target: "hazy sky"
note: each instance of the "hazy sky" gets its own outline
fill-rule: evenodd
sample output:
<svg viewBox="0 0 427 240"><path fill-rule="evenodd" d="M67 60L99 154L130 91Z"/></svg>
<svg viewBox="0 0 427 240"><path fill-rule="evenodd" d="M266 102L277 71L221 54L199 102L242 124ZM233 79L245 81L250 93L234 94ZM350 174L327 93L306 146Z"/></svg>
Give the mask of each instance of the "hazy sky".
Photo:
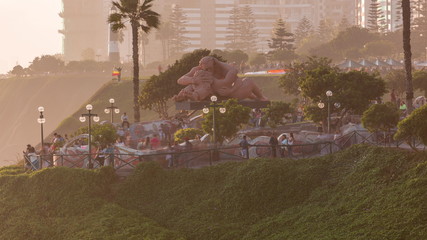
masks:
<svg viewBox="0 0 427 240"><path fill-rule="evenodd" d="M28 67L29 63L36 57L41 55L62 53L62 38L58 31L61 27L62 20L58 15L62 7L62 0L0 0L0 74L10 71L17 63L24 67Z"/></svg>

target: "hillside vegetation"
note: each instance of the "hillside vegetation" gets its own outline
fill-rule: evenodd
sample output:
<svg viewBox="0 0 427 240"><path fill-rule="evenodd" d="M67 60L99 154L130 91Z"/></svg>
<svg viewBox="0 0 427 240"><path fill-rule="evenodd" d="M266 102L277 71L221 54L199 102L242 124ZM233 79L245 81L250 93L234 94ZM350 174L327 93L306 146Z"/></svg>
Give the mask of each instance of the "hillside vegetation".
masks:
<svg viewBox="0 0 427 240"><path fill-rule="evenodd" d="M26 144L37 145L40 141L40 124L36 121L39 116L38 107L42 105L45 109L44 115L46 119L44 126L44 132L45 136L56 128L61 121L72 113L97 91L104 83L111 81L111 77L110 73L80 73L78 74L69 74L45 75L30 77L4 79L0 80L0 125L4 126L0 135L0 166L14 164L17 159L22 159L22 150L24 150Z"/></svg>
<svg viewBox="0 0 427 240"><path fill-rule="evenodd" d="M359 145L342 152L319 158L295 160L285 159L255 159L242 162L233 162L200 169L165 170L153 162L140 165L131 177L118 183L110 167L92 171L80 169L55 168L27 174L16 167L8 167L0 169L0 232L0 239L186 239L190 240L281 239L423 239L427 236L427 208L425 202L427 195L427 163L425 153L411 153L400 150Z"/></svg>

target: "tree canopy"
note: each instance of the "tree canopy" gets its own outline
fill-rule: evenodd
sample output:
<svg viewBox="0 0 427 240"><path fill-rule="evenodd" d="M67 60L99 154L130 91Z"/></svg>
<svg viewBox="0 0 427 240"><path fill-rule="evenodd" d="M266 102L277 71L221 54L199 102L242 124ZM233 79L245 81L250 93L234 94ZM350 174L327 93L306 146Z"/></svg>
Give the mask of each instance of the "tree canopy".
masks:
<svg viewBox="0 0 427 240"><path fill-rule="evenodd" d="M425 145L427 145L427 124L424 123L427 118L427 105L426 105L414 110L410 115L398 123L398 130L394 136L394 139L399 140L404 140L413 148L411 149L417 150L412 140L413 138L418 139Z"/></svg>
<svg viewBox="0 0 427 240"><path fill-rule="evenodd" d="M400 115L399 111L394 103L389 102L384 104L374 104L369 107L363 114L362 118L362 122L363 126L371 132L382 131L390 131L390 129L395 128L399 121Z"/></svg>
<svg viewBox="0 0 427 240"><path fill-rule="evenodd" d="M223 105L226 109L226 113L220 113L218 108L216 108L215 116L216 118L216 137L217 141L221 143L227 138L229 139L235 136L239 130L243 125L248 123L250 117L250 113L251 109L243 106L238 103L236 99L230 99L223 103ZM209 113L205 115L202 124L202 130L212 136L213 132L213 108L210 108Z"/></svg>

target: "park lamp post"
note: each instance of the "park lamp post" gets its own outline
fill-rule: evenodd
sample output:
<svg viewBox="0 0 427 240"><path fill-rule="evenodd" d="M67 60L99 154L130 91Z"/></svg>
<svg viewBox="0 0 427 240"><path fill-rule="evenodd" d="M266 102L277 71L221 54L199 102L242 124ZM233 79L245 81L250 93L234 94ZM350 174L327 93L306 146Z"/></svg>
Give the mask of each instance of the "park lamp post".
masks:
<svg viewBox="0 0 427 240"><path fill-rule="evenodd" d="M97 114L91 113L92 109L93 111L93 107L91 104L87 104L89 105L86 105L86 111L87 109L88 113L81 114L81 117L78 119L82 122L84 122L86 121L86 117L88 117L88 148L89 152L88 163L88 168L91 169L93 168L92 162L91 143L91 122L92 118L90 117L93 117L93 121L95 122L99 122L100 119Z"/></svg>
<svg viewBox="0 0 427 240"><path fill-rule="evenodd" d="M333 95L332 91L328 90L327 92L326 90L327 102L327 131L329 135L330 133L330 114L331 116L330 109L330 97L334 96ZM319 108L322 109L326 106L325 105L323 102L319 102L318 105ZM337 109L338 108L340 107L340 103L334 103L334 105Z"/></svg>
<svg viewBox="0 0 427 240"><path fill-rule="evenodd" d="M114 106L115 100L116 99L112 98L110 99L109 100L109 101L111 105L105 108L104 111L107 114L111 113L111 123L114 123L113 120L114 113L118 114L120 113L120 109L116 106Z"/></svg>
<svg viewBox="0 0 427 240"><path fill-rule="evenodd" d="M40 106L39 108L38 106L38 110L40 114L39 118L37 120L41 127L41 151L43 156L44 154L44 142L43 125L46 121L46 120L43 114L44 112L44 107Z"/></svg>
<svg viewBox="0 0 427 240"><path fill-rule="evenodd" d="M212 111L213 121L213 141L216 147L217 141L217 136L216 121L215 116L216 108L220 106L219 110L222 114L226 112L226 108L221 105L222 104L217 104L217 101L218 99L214 94L210 99L212 103L211 104L210 106L213 107L213 113ZM202 110L204 114L206 114L210 112L209 108L205 107Z"/></svg>

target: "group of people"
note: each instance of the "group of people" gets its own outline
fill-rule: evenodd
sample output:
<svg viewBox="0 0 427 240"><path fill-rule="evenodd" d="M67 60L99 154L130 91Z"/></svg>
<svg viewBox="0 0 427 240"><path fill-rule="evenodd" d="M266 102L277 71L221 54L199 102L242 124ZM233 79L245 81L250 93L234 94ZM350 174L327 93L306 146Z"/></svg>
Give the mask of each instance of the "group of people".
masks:
<svg viewBox="0 0 427 240"><path fill-rule="evenodd" d="M101 145L97 148L95 158L96 163L97 161L98 166L108 166L113 164L114 162L114 145L112 144L109 144L105 145Z"/></svg>
<svg viewBox="0 0 427 240"><path fill-rule="evenodd" d="M294 134L290 132L288 137L286 134L282 134L278 137L277 137L272 133L269 140L269 144L271 148L271 157L276 159L278 150L281 158L288 156L291 157L293 156L292 145L294 145L295 141ZM240 141L239 145L241 148L241 156L245 158L249 158L249 147L252 145L247 141L247 136L243 136L241 141Z"/></svg>
<svg viewBox="0 0 427 240"><path fill-rule="evenodd" d="M155 150L160 148L161 146L161 142L158 135L154 133L153 137L148 136L144 139L146 140L140 139L139 140L137 146L137 150Z"/></svg>
<svg viewBox="0 0 427 240"><path fill-rule="evenodd" d="M292 144L293 146L295 141L294 134L290 132L288 137L286 134L281 134L278 138L272 133L270 138L269 143L271 147L271 157L276 158L277 156L277 150L279 150L280 156L280 157L284 157L286 156L293 157ZM279 147L280 144L280 149Z"/></svg>

